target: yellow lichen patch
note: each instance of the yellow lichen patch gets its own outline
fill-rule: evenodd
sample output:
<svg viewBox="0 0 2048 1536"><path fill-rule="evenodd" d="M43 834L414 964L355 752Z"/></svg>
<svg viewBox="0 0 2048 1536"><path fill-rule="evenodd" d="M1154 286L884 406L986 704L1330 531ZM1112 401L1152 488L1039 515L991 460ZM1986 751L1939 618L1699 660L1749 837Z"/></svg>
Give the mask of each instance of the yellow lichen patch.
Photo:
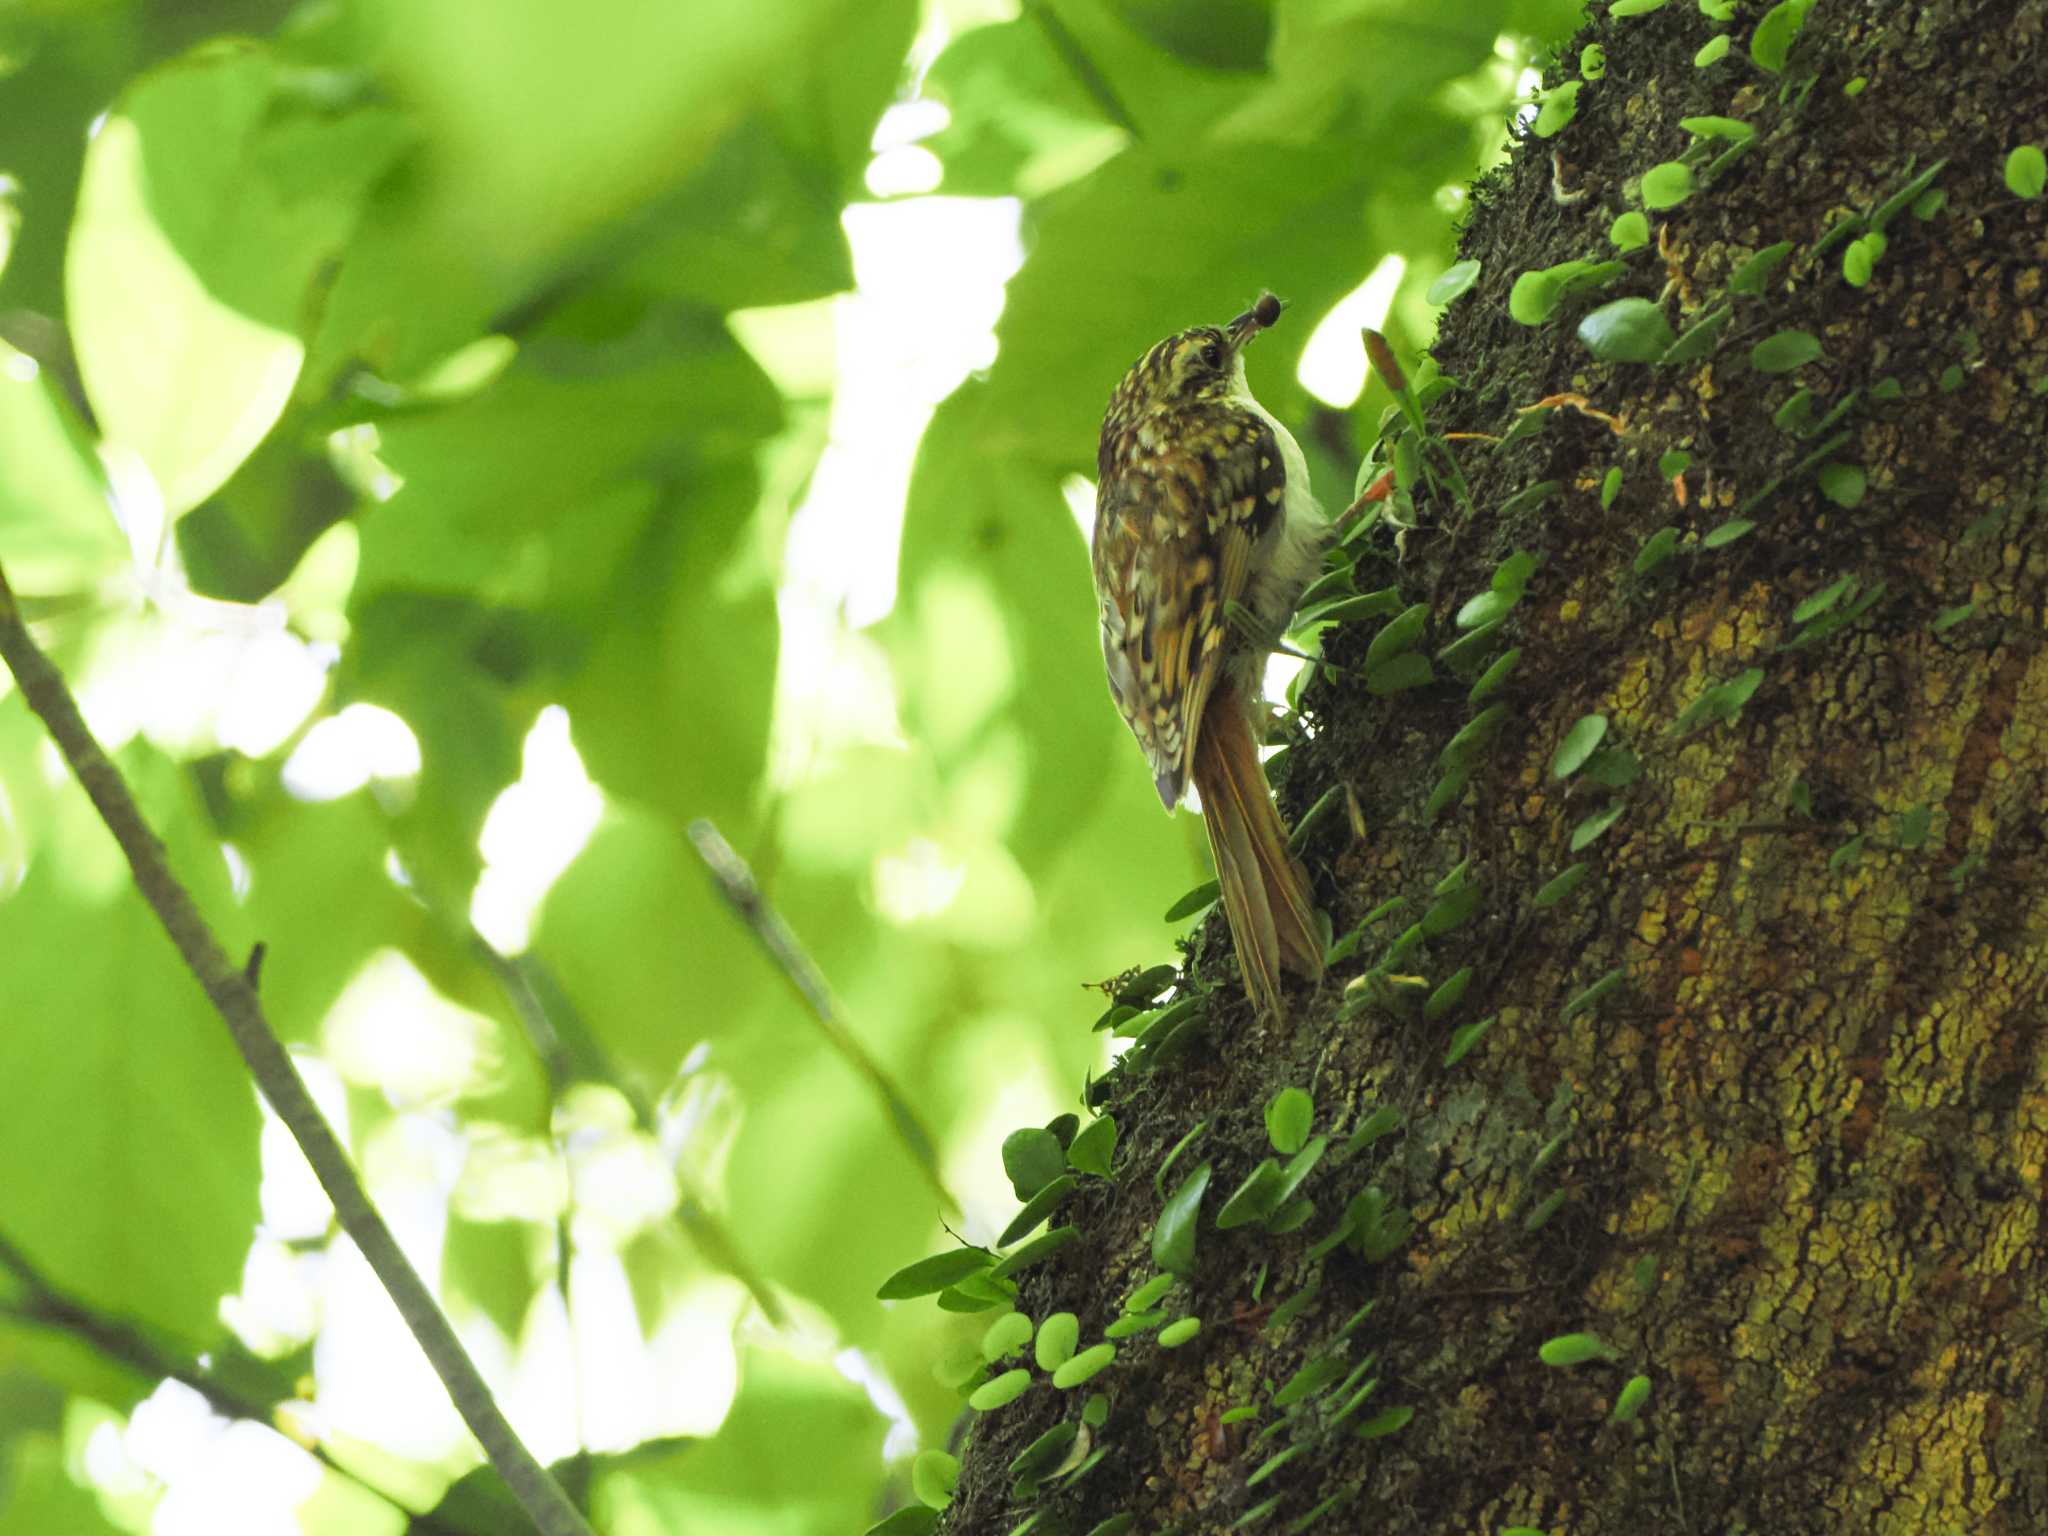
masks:
<svg viewBox="0 0 2048 1536"><path fill-rule="evenodd" d="M1873 1536L1919 1536L1948 1529L1977 1530L2012 1493L1983 1448L1994 1437L1986 1418L1996 1402L1990 1394L1972 1392L1944 1400L1922 1395L1904 1402L1866 1442L1869 1447L1860 1476L1849 1482L1866 1490L1871 1501Z"/></svg>

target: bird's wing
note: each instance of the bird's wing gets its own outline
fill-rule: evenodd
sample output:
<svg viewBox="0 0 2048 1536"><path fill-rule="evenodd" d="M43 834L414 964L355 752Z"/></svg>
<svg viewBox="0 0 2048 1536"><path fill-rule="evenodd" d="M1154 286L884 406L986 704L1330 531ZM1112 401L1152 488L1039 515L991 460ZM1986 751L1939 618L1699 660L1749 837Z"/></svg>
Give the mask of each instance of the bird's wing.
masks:
<svg viewBox="0 0 2048 1536"><path fill-rule="evenodd" d="M1286 473L1270 427L1251 412L1224 407L1205 412L1206 423L1160 434L1170 446L1155 454L1135 455L1103 483L1099 496L1094 555L1104 654L1112 694L1153 768L1157 790L1170 810L1182 796L1203 711L1229 654L1252 643L1231 633L1225 606L1244 602L1267 531L1282 509Z"/></svg>

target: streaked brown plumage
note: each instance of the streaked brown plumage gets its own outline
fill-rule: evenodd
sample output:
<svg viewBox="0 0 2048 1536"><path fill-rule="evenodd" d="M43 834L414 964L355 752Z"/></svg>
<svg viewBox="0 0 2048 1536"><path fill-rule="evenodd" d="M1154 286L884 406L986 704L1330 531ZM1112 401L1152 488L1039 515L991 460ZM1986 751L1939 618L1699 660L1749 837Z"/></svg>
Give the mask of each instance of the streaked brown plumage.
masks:
<svg viewBox="0 0 2048 1536"><path fill-rule="evenodd" d="M1267 645L1244 635L1226 619L1226 604L1244 606L1267 636L1278 637L1319 563L1328 527L1308 487L1305 463L1293 437L1256 402L1245 383L1241 351L1281 310L1269 293L1226 327L1198 326L1161 341L1133 366L1112 395L1101 433L1096 524L1092 550L1105 660L1112 695L1148 759L1160 797L1171 812L1192 779L1200 795L1226 911L1249 995L1264 1013L1279 1015L1282 966L1316 981L1322 976L1322 948L1305 872L1287 850L1287 835L1262 774L1251 724Z"/></svg>

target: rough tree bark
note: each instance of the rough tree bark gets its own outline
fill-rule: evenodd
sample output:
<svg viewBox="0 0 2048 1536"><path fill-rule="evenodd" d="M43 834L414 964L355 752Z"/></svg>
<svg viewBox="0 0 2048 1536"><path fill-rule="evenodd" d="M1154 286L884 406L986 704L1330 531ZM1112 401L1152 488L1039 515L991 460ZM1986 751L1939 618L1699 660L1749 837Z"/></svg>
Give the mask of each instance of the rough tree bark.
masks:
<svg viewBox="0 0 2048 1536"><path fill-rule="evenodd" d="M1077 1312L1085 1345L1154 1270L1155 1170L1193 1128L1164 1185L1211 1165L1192 1272L1165 1305L1205 1324L1178 1350L1136 1337L1084 1392L1033 1391L976 1421L947 1531L1085 1533L1125 1513L1134 1531L1222 1531L1260 1508L1260 1528L1465 1533L2033 1536L2048 1529L2048 1268L2041 1229L2048 1138L2048 352L2048 203L2006 189L2007 151L2048 141L2048 4L1822 2L1774 75L1746 57L1759 8L1743 6L1730 57L1701 68L1694 56L1722 27L1691 2L1593 24L1549 80L1575 79L1580 46L1598 41L1607 64L1557 138L1526 141L1478 195L1463 246L1484 274L1449 310L1434 356L1458 386L1432 407L1433 431L1502 435L1538 399L1575 393L1614 423L1566 406L1506 446L1454 438L1478 511L1418 492L1414 533L1374 536L1355 581L1429 606L1428 654L1459 636L1453 617L1517 549L1542 557L1485 660L1519 647L1512 673L1480 706L1442 661L1434 684L1378 698L1352 674L1307 691L1313 738L1287 754L1282 801L1291 818L1342 784L1363 814L1321 821L1307 852L1338 936L1399 896L1324 990L1278 1028L1256 1024L1235 988L1220 916L1207 925L1195 971L1213 991L1201 1039L1095 1088L1123 1133L1110 1180L1084 1182L1061 1214L1081 1236L1023 1276L1020 1310ZM1607 233L1642 172L1687 148L1683 117L1741 118L1756 137L1662 213L1620 277L1531 328L1508 318L1520 272L1614 254ZM1303 1187L1316 1213L1295 1233L1216 1229L1216 1209L1270 1151L1261 1107L1284 1085L1309 1087L1331 1149ZM1599 363L1573 333L1584 311L1625 295L1658 301L1676 331L1730 308L1685 364ZM1087 1475L1020 1502L1010 1461L1097 1388L1110 1400ZM1388 1258L1311 1250L1368 1185L1415 1226ZM1430 819L1451 739L1489 703L1505 705L1459 799ZM1893 195L1941 160L1927 192L1891 212L1866 285L1844 278L1849 251ZM1819 355L1786 374L1752 366L1755 345L1786 329L1816 337ZM1558 749L1584 715L1606 717L1605 756L1560 780ZM1614 1359L1547 1366L1541 1345L1594 1334ZM1792 245L1753 295L1728 292L1736 271L1778 241ZM1379 1106L1399 1111L1398 1129L1346 1155L1350 1131ZM1328 634L1331 661L1361 667L1371 622ZM1426 1012L1419 999L1468 966L1462 1002ZM1611 1417L1626 1381L1641 1374L1650 1393L1631 1422ZM1447 1067L1453 1031L1491 1015L1484 1038ZM1395 1406L1413 1419L1370 1439L1355 1429ZM1389 953L1409 925L1434 908L1430 937ZM1338 1381L1282 1407L1287 1382ZM1611 806L1620 816L1581 848L1574 841Z"/></svg>

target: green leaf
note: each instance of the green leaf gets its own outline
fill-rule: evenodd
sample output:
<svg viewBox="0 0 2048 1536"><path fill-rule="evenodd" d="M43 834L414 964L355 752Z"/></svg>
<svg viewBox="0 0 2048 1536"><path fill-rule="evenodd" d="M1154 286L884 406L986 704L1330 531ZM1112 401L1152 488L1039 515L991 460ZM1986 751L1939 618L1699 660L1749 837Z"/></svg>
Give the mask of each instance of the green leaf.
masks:
<svg viewBox="0 0 2048 1536"><path fill-rule="evenodd" d="M997 1262L989 1271L989 1277L996 1279L1007 1279L1022 1270L1044 1260L1079 1238L1079 1230L1073 1224L1050 1229L1027 1242Z"/></svg>
<svg viewBox="0 0 2048 1536"><path fill-rule="evenodd" d="M950 1501L957 1486L960 1474L960 1464L957 1458L942 1450L928 1449L919 1453L913 1462L911 1475L913 1494L923 1503L934 1510L944 1508Z"/></svg>
<svg viewBox="0 0 2048 1536"><path fill-rule="evenodd" d="M1545 93L1540 108L1529 130L1538 138L1551 138L1570 124L1576 112L1578 94L1584 84L1581 80L1565 82Z"/></svg>
<svg viewBox="0 0 2048 1536"><path fill-rule="evenodd" d="M1809 332L1798 329L1784 329L1757 343L1750 354L1750 364L1756 371L1769 374L1788 373L1823 356L1820 341Z"/></svg>
<svg viewBox="0 0 2048 1536"><path fill-rule="evenodd" d="M1549 319L1566 299L1577 292L1602 286L1626 272L1626 264L1616 261L1594 263L1582 260L1572 260L1549 268L1525 271L1517 279L1510 292L1509 307L1511 317L1525 325L1538 325Z"/></svg>
<svg viewBox="0 0 2048 1536"><path fill-rule="evenodd" d="M1471 764L1498 733L1508 716L1506 703L1496 703L1483 710L1456 733L1439 753L1439 760L1448 766Z"/></svg>
<svg viewBox="0 0 2048 1536"><path fill-rule="evenodd" d="M1632 17L1650 13L1661 8L1668 0L1615 0L1609 9L1609 16L1620 18Z"/></svg>
<svg viewBox="0 0 2048 1536"><path fill-rule="evenodd" d="M0 1168L0 1233L59 1290L86 1307L169 1337L185 1352L209 1346L220 1334L219 1299L236 1288L257 1216L259 1115L248 1075L225 1030L133 884L127 865L82 793L67 777L36 810L42 847L5 901L6 1023L0 1030ZM231 952L247 952L249 915L231 897L217 839L185 771L139 742L115 755L153 828L164 840L174 869Z"/></svg>
<svg viewBox="0 0 2048 1536"><path fill-rule="evenodd" d="M1754 127L1743 120L1720 116L1694 116L1680 119L1679 126L1698 138L1743 142L1753 138L1755 131Z"/></svg>
<svg viewBox="0 0 2048 1536"><path fill-rule="evenodd" d="M1172 1322L1160 1330L1157 1341L1162 1349L1175 1349L1195 1338L1202 1327L1199 1318L1187 1317Z"/></svg>
<svg viewBox="0 0 2048 1536"><path fill-rule="evenodd" d="M1619 250L1630 251L1642 248L1648 244L1650 236L1648 220L1642 212L1631 210L1620 215L1610 224L1609 235L1610 242Z"/></svg>
<svg viewBox="0 0 2048 1536"><path fill-rule="evenodd" d="M1480 260L1467 258L1454 263L1443 271L1429 286L1425 293L1425 301L1434 308L1447 305L1468 291L1480 277L1482 268Z"/></svg>
<svg viewBox="0 0 2048 1536"><path fill-rule="evenodd" d="M875 1293L879 1300L899 1300L935 1293L988 1268L994 1261L994 1256L981 1248L961 1248L927 1258L900 1269L890 1276Z"/></svg>
<svg viewBox="0 0 2048 1536"><path fill-rule="evenodd" d="M1031 1319L1021 1312L1011 1311L996 1319L984 1332L980 1345L980 1352L984 1362L993 1363L1018 1353L1032 1339L1033 1327Z"/></svg>
<svg viewBox="0 0 2048 1536"><path fill-rule="evenodd" d="M1581 50L1579 65L1581 75L1588 80L1598 80L1605 75L1606 55L1604 47L1598 44L1590 44Z"/></svg>
<svg viewBox="0 0 2048 1536"><path fill-rule="evenodd" d="M1830 502L1845 508L1854 508L1863 501L1868 484L1865 473L1859 466L1840 463L1831 463L1823 466L1818 473L1819 487Z"/></svg>
<svg viewBox="0 0 2048 1536"><path fill-rule="evenodd" d="M1064 1174L1047 1183L1035 1192L998 1238L998 1246L1007 1247L1023 1238L1049 1217L1058 1204L1073 1190L1077 1182L1071 1174Z"/></svg>
<svg viewBox="0 0 2048 1536"><path fill-rule="evenodd" d="M1052 1384L1057 1390L1068 1390L1085 1384L1113 1362L1116 1354L1116 1345L1103 1341L1078 1354L1053 1371Z"/></svg>
<svg viewBox="0 0 2048 1536"><path fill-rule="evenodd" d="M1034 1349L1034 1359L1041 1370L1051 1372L1073 1357L1079 1334L1079 1320L1070 1310L1052 1313L1038 1327Z"/></svg>
<svg viewBox="0 0 2048 1536"><path fill-rule="evenodd" d="M1746 295L1760 295L1770 276L1792 251L1794 245L1789 241L1783 241L1761 249L1745 260L1730 277L1728 286L1731 293Z"/></svg>
<svg viewBox="0 0 2048 1536"><path fill-rule="evenodd" d="M1633 561L1633 573L1639 576L1647 575L1665 562L1676 549L1680 536L1677 527L1666 525L1646 540Z"/></svg>
<svg viewBox="0 0 2048 1536"><path fill-rule="evenodd" d="M938 1529L939 1511L927 1504L920 1503L902 1506L890 1515L866 1528L861 1536L929 1536Z"/></svg>
<svg viewBox="0 0 2048 1536"><path fill-rule="evenodd" d="M1459 969L1434 989L1424 1003L1423 1014L1425 1021L1434 1021L1455 1007L1462 999L1475 973L1474 968L1468 965Z"/></svg>
<svg viewBox="0 0 2048 1536"><path fill-rule="evenodd" d="M1521 656L1521 649L1517 647L1505 652L1486 668L1474 682L1468 692L1467 703L1476 706L1501 688L1518 664Z"/></svg>
<svg viewBox="0 0 2048 1536"><path fill-rule="evenodd" d="M1694 188L1694 176L1690 166L1680 161L1667 161L1654 166L1643 173L1640 185L1640 193L1645 206L1652 210L1663 210L1680 205L1690 197Z"/></svg>
<svg viewBox="0 0 2048 1536"><path fill-rule="evenodd" d="M1607 716L1596 714L1581 716L1570 728L1554 753L1551 765L1552 778L1562 780L1574 774L1594 752L1607 733L1609 722Z"/></svg>
<svg viewBox="0 0 2048 1536"><path fill-rule="evenodd" d="M1613 301L1590 312L1580 321L1577 337L1601 362L1654 362L1676 339L1660 306L1645 298L1627 298Z"/></svg>
<svg viewBox="0 0 2048 1536"><path fill-rule="evenodd" d="M1205 1162L1191 1173L1167 1200L1155 1225L1152 1243L1153 1263L1161 1269L1182 1277L1190 1274L1193 1268L1200 1205L1212 1173L1211 1165Z"/></svg>
<svg viewBox="0 0 2048 1536"><path fill-rule="evenodd" d="M107 441L133 452L152 474L171 517L181 516L219 488L264 439L290 399L305 356L306 325L323 274L350 236L366 193L398 155L406 133L396 112L374 104L339 113L288 88L286 75L262 48L240 43L216 45L144 75L123 94L87 144L65 269L66 319L89 399Z"/></svg>
<svg viewBox="0 0 2048 1536"><path fill-rule="evenodd" d="M1031 1373L1027 1368L1018 1367L1005 1372L982 1384L968 1398L969 1407L978 1412L992 1411L1012 1403L1027 1390L1031 1383Z"/></svg>
<svg viewBox="0 0 2048 1536"><path fill-rule="evenodd" d="M1695 53L1693 62L1696 68L1706 68L1718 62L1728 54L1731 44L1731 40L1728 34L1722 33L1714 36Z"/></svg>
<svg viewBox="0 0 2048 1536"><path fill-rule="evenodd" d="M2007 156L2004 166L2004 179L2006 187L2017 196L2029 200L2041 198L2048 185L2048 158L2040 147L2027 144L2015 147Z"/></svg>
<svg viewBox="0 0 2048 1536"><path fill-rule="evenodd" d="M1735 718L1765 677L1761 668L1750 668L1726 682L1707 688L1684 709L1673 723L1672 732L1682 734L1704 720L1722 721Z"/></svg>
<svg viewBox="0 0 2048 1536"><path fill-rule="evenodd" d="M1265 1123L1270 1142L1278 1152L1290 1155L1300 1150L1306 1142L1313 1119L1313 1104L1308 1094L1297 1087L1287 1087L1279 1091L1265 1106Z"/></svg>
<svg viewBox="0 0 2048 1536"><path fill-rule="evenodd" d="M1280 1196L1281 1172L1277 1159L1269 1157L1262 1160L1226 1200L1214 1219L1218 1230L1228 1230L1264 1220L1278 1205Z"/></svg>
<svg viewBox="0 0 2048 1536"><path fill-rule="evenodd" d="M1554 1367L1568 1367L1595 1361L1611 1361L1618 1358L1620 1353L1591 1333L1577 1333L1552 1337L1539 1348L1539 1358L1547 1365Z"/></svg>
<svg viewBox="0 0 2048 1536"><path fill-rule="evenodd" d="M1619 466L1612 466L1604 474L1600 494L1600 500L1603 511L1611 508L1623 483L1623 472Z"/></svg>
<svg viewBox="0 0 2048 1536"><path fill-rule="evenodd" d="M1429 617L1429 604L1417 602L1383 626L1375 635L1367 650L1364 665L1368 672L1409 650L1421 635Z"/></svg>
<svg viewBox="0 0 2048 1536"><path fill-rule="evenodd" d="M1061 1176L1066 1166L1066 1155L1056 1136L1044 1129L1026 1128L1014 1132L1005 1138L1002 1147L1003 1166L1019 1199L1028 1201L1045 1186Z"/></svg>
<svg viewBox="0 0 2048 1536"><path fill-rule="evenodd" d="M1348 1138L1342 1152L1347 1159L1363 1152L1381 1137L1398 1128L1401 1118L1399 1110L1392 1106L1382 1104L1361 1121Z"/></svg>
<svg viewBox="0 0 2048 1536"><path fill-rule="evenodd" d="M0 488L0 562L17 597L90 592L128 559L128 544L110 511L109 495L88 435L52 379L25 356L0 341Z"/></svg>
<svg viewBox="0 0 2048 1536"><path fill-rule="evenodd" d="M1415 1409L1409 1406L1398 1406L1383 1411L1360 1425L1356 1433L1356 1439L1367 1440L1381 1438L1397 1432L1413 1419Z"/></svg>
<svg viewBox="0 0 2048 1536"><path fill-rule="evenodd" d="M1165 913L1162 920L1166 922L1178 922L1215 904L1220 898L1220 882L1212 880L1196 887L1179 898Z"/></svg>
<svg viewBox="0 0 2048 1536"><path fill-rule="evenodd" d="M1753 521L1738 518L1727 520L1715 527L1702 537L1701 544L1702 549L1716 549L1733 542L1750 532L1755 526Z"/></svg>
<svg viewBox="0 0 2048 1536"><path fill-rule="evenodd" d="M1771 73L1783 71L1792 44L1802 27L1814 0L1780 0L1759 22L1750 44L1751 57L1759 67Z"/></svg>
<svg viewBox="0 0 2048 1536"><path fill-rule="evenodd" d="M1532 905L1539 910L1554 906L1577 888L1589 872L1589 865L1582 861L1566 868L1540 888L1532 898Z"/></svg>
<svg viewBox="0 0 2048 1536"><path fill-rule="evenodd" d="M1630 1378L1617 1397L1610 1415L1611 1422L1621 1423L1634 1422L1651 1393L1652 1383L1648 1376L1639 1374Z"/></svg>
<svg viewBox="0 0 2048 1536"><path fill-rule="evenodd" d="M1656 361L1662 366L1675 366L1696 361L1712 352L1721 332L1732 318L1732 308L1725 303L1707 311L1685 330Z"/></svg>
<svg viewBox="0 0 2048 1536"><path fill-rule="evenodd" d="M1480 1043L1496 1021L1497 1015L1490 1015L1483 1019L1462 1027L1453 1032L1450 1044L1446 1051L1444 1065L1447 1069L1456 1065Z"/></svg>
<svg viewBox="0 0 2048 1536"><path fill-rule="evenodd" d="M1572 852L1577 853L1599 838L1625 812L1625 803L1616 799L1600 810L1589 814L1574 828L1569 845Z"/></svg>
<svg viewBox="0 0 2048 1536"><path fill-rule="evenodd" d="M1285 1408L1324 1392L1346 1376L1349 1367L1343 1356L1325 1355L1309 1361L1294 1372L1284 1384L1273 1393L1272 1403L1275 1408Z"/></svg>
<svg viewBox="0 0 2048 1536"><path fill-rule="evenodd" d="M1384 697L1419 686L1425 686L1434 681L1434 672L1426 656L1419 652L1408 651L1397 655L1366 674L1367 690L1377 697Z"/></svg>
<svg viewBox="0 0 2048 1536"><path fill-rule="evenodd" d="M1077 1171L1106 1177L1109 1173L1118 1134L1117 1123L1111 1114L1103 1114L1091 1122L1076 1135L1066 1150L1068 1164Z"/></svg>

